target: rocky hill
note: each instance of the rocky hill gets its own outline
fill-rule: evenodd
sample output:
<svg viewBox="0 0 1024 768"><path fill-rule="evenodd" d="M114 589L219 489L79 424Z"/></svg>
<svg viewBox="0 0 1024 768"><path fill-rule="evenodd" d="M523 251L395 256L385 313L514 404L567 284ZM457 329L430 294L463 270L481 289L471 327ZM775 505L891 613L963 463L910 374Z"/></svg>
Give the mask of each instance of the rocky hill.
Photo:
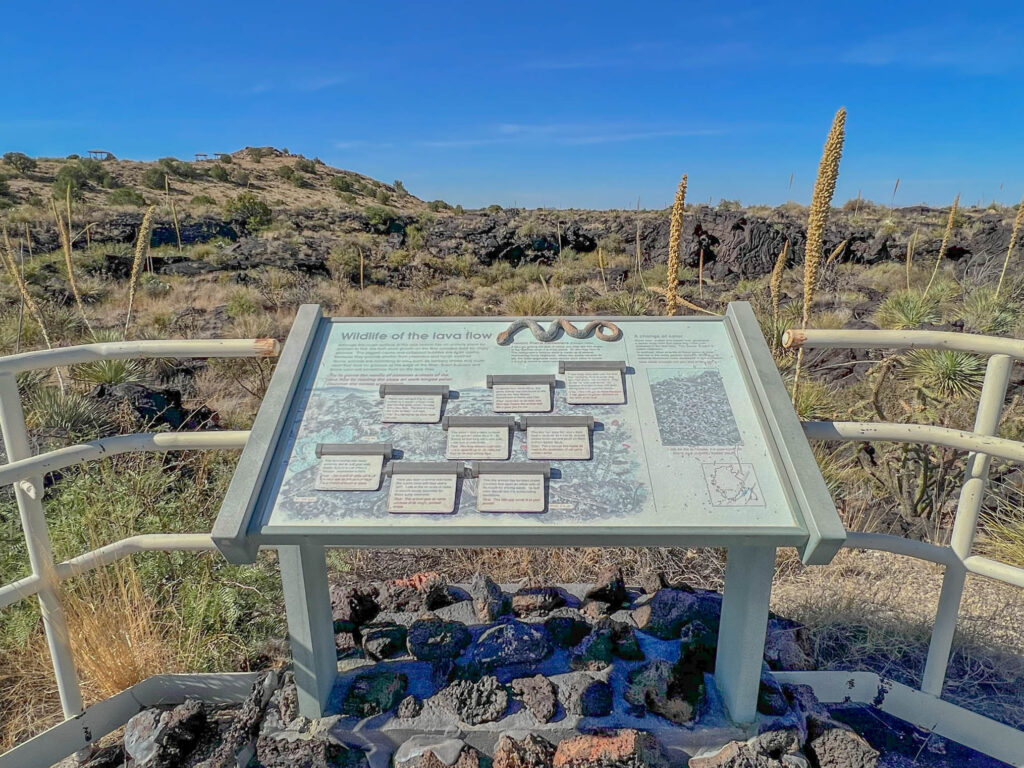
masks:
<svg viewBox="0 0 1024 768"><path fill-rule="evenodd" d="M635 256L638 245L643 267L666 261L669 229L667 211L507 209L496 206L468 211L441 201L426 202L407 192L400 182L385 183L277 149L252 147L213 159L185 162L170 158L150 163L115 159L32 159L9 152L0 166L0 218L12 231L27 229L38 248L55 251L59 245L49 201L72 187L73 217L91 243L133 243L147 205L158 205L152 245L218 243L217 258L170 255L158 265L163 272L184 274L267 265L326 275L330 254L357 241L366 252L385 256L394 252L423 253L435 258L467 257L479 263L551 262L568 253L602 252ZM745 208L723 202L718 206L689 206L684 224L684 262L695 267L703 256L708 279L727 282L768 274L787 239L793 264L802 261L807 208L795 203ZM914 238L914 259L926 260L937 256L948 211L920 206L892 209L855 199L834 212L826 238L827 250L843 245L835 257L841 262L873 263L905 259L908 243ZM966 273L997 269L1008 247L1013 209L961 209L947 254ZM246 193L271 207L268 219L254 222L248 208L232 204ZM629 267L620 265L612 277L628 277Z"/></svg>

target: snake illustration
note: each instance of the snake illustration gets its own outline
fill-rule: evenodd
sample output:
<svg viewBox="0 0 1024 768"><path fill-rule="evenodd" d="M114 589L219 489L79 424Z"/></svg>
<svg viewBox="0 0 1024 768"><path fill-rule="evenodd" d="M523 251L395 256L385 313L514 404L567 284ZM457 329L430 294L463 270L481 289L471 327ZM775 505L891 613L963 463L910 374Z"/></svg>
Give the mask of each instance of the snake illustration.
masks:
<svg viewBox="0 0 1024 768"><path fill-rule="evenodd" d="M538 341L546 342L555 340L558 336L560 331L564 331L570 338L581 339L586 338L595 333L598 339L604 341L615 341L621 338L622 333L618 326L611 322L599 320L590 321L582 329L578 329L573 323L563 317L552 322L546 330L535 320L527 318L522 318L512 322L507 329L498 334L496 340L498 345L506 345L512 342L515 335L518 331L528 327Z"/></svg>

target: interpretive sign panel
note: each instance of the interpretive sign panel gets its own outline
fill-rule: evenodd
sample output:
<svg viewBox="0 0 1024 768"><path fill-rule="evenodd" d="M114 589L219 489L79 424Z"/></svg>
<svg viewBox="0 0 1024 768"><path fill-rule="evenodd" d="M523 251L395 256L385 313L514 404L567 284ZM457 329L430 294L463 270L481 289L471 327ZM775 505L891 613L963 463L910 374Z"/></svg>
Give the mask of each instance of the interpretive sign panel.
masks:
<svg viewBox="0 0 1024 768"><path fill-rule="evenodd" d="M338 672L325 547L523 546L724 546L729 552L714 679L724 702L737 721L750 722L755 715L776 547L797 546L805 563L829 563L846 535L752 310L745 304L731 304L724 317L515 319L455 318L329 319L313 306L300 308L213 529L213 541L232 562L253 562L260 546L278 547L301 713L310 718L323 715Z"/></svg>
<svg viewBox="0 0 1024 768"><path fill-rule="evenodd" d="M800 547L822 534L806 507L824 505L824 516L835 514L815 466L808 467L820 500L809 506L799 475L809 453L796 461L791 445L809 451L790 406L784 435L768 401L787 402L777 372L753 371L771 360L751 313L738 318L734 307L726 318L611 318L619 332L613 341L560 334L546 342L527 329L497 341L510 327L509 319L318 319L287 403L257 499L252 501L247 531L266 543L319 534L350 544L516 543L567 541L664 544L672 540L718 545L732 534ZM317 460L317 444L391 443L396 453L388 468L416 462L462 462L550 460L552 472L542 495L506 478L407 476L386 471L378 487L371 484L372 466L358 479L353 460Z"/></svg>

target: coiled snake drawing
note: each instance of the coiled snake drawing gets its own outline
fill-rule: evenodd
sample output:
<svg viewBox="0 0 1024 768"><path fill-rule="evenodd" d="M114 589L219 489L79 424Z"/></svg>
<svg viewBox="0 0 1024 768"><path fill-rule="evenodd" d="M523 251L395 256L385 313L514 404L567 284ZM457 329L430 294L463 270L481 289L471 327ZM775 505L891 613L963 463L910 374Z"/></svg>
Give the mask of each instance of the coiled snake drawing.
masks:
<svg viewBox="0 0 1024 768"><path fill-rule="evenodd" d="M573 323L563 317L552 322L546 330L535 320L527 318L522 318L512 322L507 329L497 335L496 342L500 345L506 345L512 342L516 333L527 327L538 341L546 342L555 340L563 330L570 338L579 339L587 338L596 332L596 337L602 341L615 341L621 338L622 333L618 326L611 322L599 320L590 321L582 329L578 329Z"/></svg>

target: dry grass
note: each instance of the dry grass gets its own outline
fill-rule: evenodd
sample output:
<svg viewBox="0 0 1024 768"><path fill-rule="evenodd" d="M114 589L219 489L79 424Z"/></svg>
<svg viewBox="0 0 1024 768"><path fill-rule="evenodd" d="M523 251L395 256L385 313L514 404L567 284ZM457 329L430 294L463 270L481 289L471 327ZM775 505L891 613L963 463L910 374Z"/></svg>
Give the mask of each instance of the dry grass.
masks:
<svg viewBox="0 0 1024 768"><path fill-rule="evenodd" d="M64 596L70 639L87 706L117 693L154 674L179 672L188 669L189 649L196 647L183 633L180 623L161 613L153 597L144 592L139 576L129 560L92 573L69 586ZM60 720L60 706L46 642L40 627L30 635L26 645L0 657L0 724L0 753Z"/></svg>

